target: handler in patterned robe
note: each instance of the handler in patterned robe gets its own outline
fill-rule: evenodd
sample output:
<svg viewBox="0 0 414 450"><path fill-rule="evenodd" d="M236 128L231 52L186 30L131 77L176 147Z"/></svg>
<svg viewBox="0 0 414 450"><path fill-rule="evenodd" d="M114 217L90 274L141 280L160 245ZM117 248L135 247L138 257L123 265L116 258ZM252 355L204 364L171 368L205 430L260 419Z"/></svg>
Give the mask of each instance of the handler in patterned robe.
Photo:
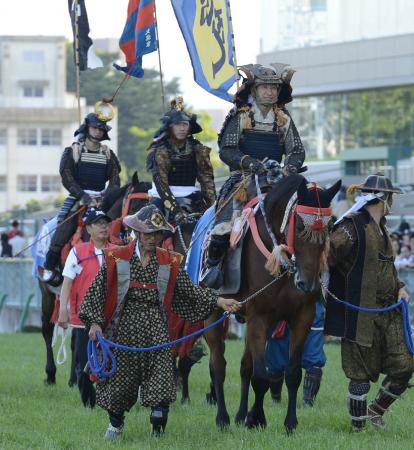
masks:
<svg viewBox="0 0 414 450"><path fill-rule="evenodd" d="M400 397L407 388L414 369L413 357L409 352L405 343L403 321L401 310L397 309L381 313L360 312L346 308L329 295L327 306L325 334L341 337L342 366L349 383L348 405L353 431L362 431L368 418L376 427L384 427L383 415L394 401ZM344 299L355 305L370 308L386 308L402 298L408 301L408 295L396 272L391 243L385 224L385 217L390 211L393 193L402 193L400 189L393 187L391 181L381 174L370 175L363 184L357 186L363 195L351 212L338 221L331 237L330 262L331 267L329 289L340 299ZM367 395L370 388L370 383L378 380L380 373L386 374L379 391L373 401L367 406Z"/></svg>
<svg viewBox="0 0 414 450"><path fill-rule="evenodd" d="M180 268L181 255L158 248L162 241L163 232L171 228L155 205L148 205L134 215L125 217L124 223L138 233L138 239L131 242L128 246L105 250L106 261L85 296L78 316L90 329L90 339L96 339L96 332L104 330L105 337L131 347L146 347L162 344L169 340L166 318L169 308L188 321L195 322L207 318L217 307L234 312L239 309L236 301L219 298L213 291L194 285L185 271ZM141 404L151 408L150 420L154 435L158 435L166 428L169 406L176 398L172 352L170 346L156 351L138 353L114 349L118 369L112 377L97 382L97 403L109 413L110 424L106 434L106 439L116 439L123 433L124 415L137 401L139 387Z"/></svg>
<svg viewBox="0 0 414 450"><path fill-rule="evenodd" d="M292 100L292 89L290 83L294 71L289 65L274 63L269 68L256 63L239 67L247 76L235 97L235 105L226 118L218 139L220 159L228 165L231 172L230 177L223 186L220 192L217 207L220 211L212 230L207 262L208 270L204 275L202 280L205 285L212 288L220 288L223 282L221 264L229 244L229 238L235 216L240 213L233 200L224 204L246 175L255 174L262 174L284 158L284 175L298 173L305 159L305 151L296 127L285 106ZM261 163L265 158L269 161L265 164Z"/></svg>
<svg viewBox="0 0 414 450"><path fill-rule="evenodd" d="M183 99L179 97L171 102L171 110L164 115L160 129L155 134L154 139L148 150L147 163L147 170L151 173L153 181L152 189L148 193L152 202L166 215L169 222L173 221L178 224L186 222L186 212L203 212L215 202L216 194L213 169L210 159L211 149L192 136L201 132L203 128L198 124L196 115L186 113L183 108ZM199 187L195 185L197 180L199 183Z"/></svg>

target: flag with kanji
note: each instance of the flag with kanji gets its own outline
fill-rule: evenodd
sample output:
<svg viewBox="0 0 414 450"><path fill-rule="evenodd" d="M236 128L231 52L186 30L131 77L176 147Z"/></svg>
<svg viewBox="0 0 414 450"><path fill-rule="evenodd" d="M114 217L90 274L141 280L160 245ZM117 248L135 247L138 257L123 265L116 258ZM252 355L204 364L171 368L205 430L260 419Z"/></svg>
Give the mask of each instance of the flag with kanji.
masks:
<svg viewBox="0 0 414 450"><path fill-rule="evenodd" d="M186 43L192 64L196 83L209 92L225 100L232 101L232 96L227 92L236 80L236 76L233 58L233 45L229 9L227 0L171 0L174 11Z"/></svg>
<svg viewBox="0 0 414 450"><path fill-rule="evenodd" d="M114 64L115 68L135 77L141 77L145 74L142 65L142 56L157 50L156 24L155 19L155 4L154 0L129 0L127 16L127 20L121 37L119 41L120 48L125 55L126 61L126 66L124 67Z"/></svg>

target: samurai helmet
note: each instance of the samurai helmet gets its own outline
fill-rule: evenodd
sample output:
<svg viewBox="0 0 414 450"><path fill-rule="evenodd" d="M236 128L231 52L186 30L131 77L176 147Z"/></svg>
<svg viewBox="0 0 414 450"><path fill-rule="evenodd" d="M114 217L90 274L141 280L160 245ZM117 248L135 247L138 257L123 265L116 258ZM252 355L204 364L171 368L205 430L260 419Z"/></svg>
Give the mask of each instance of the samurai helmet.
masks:
<svg viewBox="0 0 414 450"><path fill-rule="evenodd" d="M177 124L183 122L188 122L190 125L189 135L200 133L202 131L202 127L198 124L197 119L197 115L185 112L184 108L184 104L183 97L179 96L170 102L170 110L165 113L161 120L161 126L156 132L154 136L154 140L159 140L163 138L169 129L173 124Z"/></svg>
<svg viewBox="0 0 414 450"><path fill-rule="evenodd" d="M394 187L390 179L386 177L383 173L379 172L379 173L374 174L367 177L364 182L356 186L356 189L358 189L362 192L381 192L390 193L403 194L403 191L399 187Z"/></svg>
<svg viewBox="0 0 414 450"><path fill-rule="evenodd" d="M174 231L174 229L166 220L164 216L158 208L154 204L150 204L140 209L136 214L126 216L123 220L123 223L134 230L143 233L152 233L160 231Z"/></svg>
<svg viewBox="0 0 414 450"><path fill-rule="evenodd" d="M102 129L104 132L103 137L99 140L103 141L106 140L110 140L108 133L112 128L108 125L107 126L107 121L101 120L96 113L89 113L85 118L83 122L79 128L75 131L74 136L81 134L86 137L88 134L88 130L89 126Z"/></svg>
<svg viewBox="0 0 414 450"><path fill-rule="evenodd" d="M235 102L238 106L248 103L248 99L251 94L255 99L257 86L265 84L272 84L278 86L278 97L276 101L278 105L284 105L292 100L292 89L290 83L295 71L290 65L283 63L270 63L268 67L260 64L250 64L239 66L239 73L242 72L243 81L242 85L237 92L235 96Z"/></svg>

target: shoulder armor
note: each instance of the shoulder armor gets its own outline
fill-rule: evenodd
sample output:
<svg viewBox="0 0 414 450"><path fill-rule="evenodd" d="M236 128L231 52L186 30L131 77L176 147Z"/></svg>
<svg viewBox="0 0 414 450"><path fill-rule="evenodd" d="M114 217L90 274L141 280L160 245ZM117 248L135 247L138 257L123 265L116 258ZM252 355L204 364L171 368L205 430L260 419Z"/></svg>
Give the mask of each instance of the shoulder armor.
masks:
<svg viewBox="0 0 414 450"><path fill-rule="evenodd" d="M233 107L228 113L225 118L221 129L219 133L218 134L218 141L219 147L221 142L223 133L231 119L237 115L238 111L239 110L235 107Z"/></svg>
<svg viewBox="0 0 414 450"><path fill-rule="evenodd" d="M75 163L75 164L78 163L82 149L82 147L79 142L74 142L71 147L72 149L72 156Z"/></svg>

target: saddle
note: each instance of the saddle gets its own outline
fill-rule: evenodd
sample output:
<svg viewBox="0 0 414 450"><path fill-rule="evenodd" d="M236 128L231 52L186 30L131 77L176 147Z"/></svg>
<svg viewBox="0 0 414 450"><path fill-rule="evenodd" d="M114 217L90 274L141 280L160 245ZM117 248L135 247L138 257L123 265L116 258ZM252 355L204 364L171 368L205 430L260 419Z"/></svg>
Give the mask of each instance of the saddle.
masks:
<svg viewBox="0 0 414 450"><path fill-rule="evenodd" d="M253 236L258 235L255 217L258 207L258 198L254 197L245 205L240 215L234 222L230 237L230 246L223 261L222 269L224 272L224 284L218 291L219 295L225 295L236 294L239 292L241 283L241 261L243 244L246 233L251 227ZM194 282L198 283L202 278L203 273L205 269L210 238L210 232L213 224L214 212L214 207L211 207L202 217L194 230L192 241L196 240L200 242L193 245L187 258L186 268ZM260 239L254 241L259 248L270 254Z"/></svg>

